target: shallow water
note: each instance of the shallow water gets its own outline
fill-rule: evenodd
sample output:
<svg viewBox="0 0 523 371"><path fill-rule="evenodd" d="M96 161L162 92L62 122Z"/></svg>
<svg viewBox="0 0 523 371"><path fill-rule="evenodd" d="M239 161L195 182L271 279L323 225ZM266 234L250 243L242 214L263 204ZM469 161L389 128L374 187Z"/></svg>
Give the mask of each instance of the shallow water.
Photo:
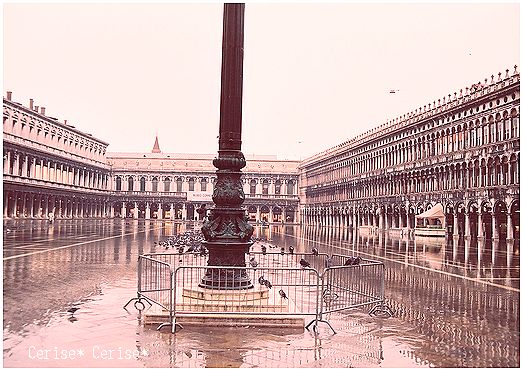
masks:
<svg viewBox="0 0 523 371"><path fill-rule="evenodd" d="M257 227L254 236L265 236L281 247L295 246L297 252L308 252L315 246L320 252L356 255L383 261L386 265L385 296L396 314L391 318L370 317L364 309L330 314L327 319L338 333L334 335L326 325L320 324L320 335L316 336L304 329L291 330L244 327L228 328L187 327L173 335L143 326L135 309L124 310L122 306L136 294L136 274L138 254L155 250L154 242L194 226L149 221L65 220L50 224L40 221L4 221L4 367L76 367L315 367L519 367L519 244L451 240L437 243L382 235L366 236L343 230L289 226ZM80 308L72 319L65 311L73 305Z"/></svg>

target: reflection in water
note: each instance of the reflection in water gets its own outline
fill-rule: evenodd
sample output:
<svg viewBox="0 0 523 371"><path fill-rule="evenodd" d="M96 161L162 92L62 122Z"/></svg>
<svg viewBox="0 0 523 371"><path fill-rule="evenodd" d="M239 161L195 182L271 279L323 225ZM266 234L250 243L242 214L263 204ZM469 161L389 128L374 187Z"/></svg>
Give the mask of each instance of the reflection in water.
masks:
<svg viewBox="0 0 523 371"><path fill-rule="evenodd" d="M510 367L519 366L519 242L482 240L444 239L436 241L404 238L400 239L389 237L386 233L376 236L361 236L351 232L346 241L338 246L380 259L386 258L387 275L386 280L386 296L397 317L410 324L415 324L417 332L425 339L424 346L410 354L428 360L437 367ZM331 241L325 231L311 228L303 233L310 239ZM328 246L331 251L337 248Z"/></svg>
<svg viewBox="0 0 523 371"><path fill-rule="evenodd" d="M437 241L390 236L382 233L355 233L351 230L285 225L277 225L270 227L256 227L254 237L264 237L281 247L295 246L295 253L310 252L313 247L323 253L357 255L383 261L386 267L385 296L396 315L391 319L381 319L367 316L365 309L331 314L328 320L339 333L333 336L327 331L316 339L307 332L293 333L275 333L265 329L187 328L174 335L144 328L138 323L134 336L127 336L137 349L146 348L153 354L132 366L163 367L170 365L180 367L388 367L434 366L439 367L519 367L519 239L513 242L484 240L444 239ZM104 303L108 296L98 296L103 285L118 285L121 281L129 282L130 291L126 291L124 297L115 297L99 312L116 314L106 320L111 323L122 314L121 306L135 290L137 258L141 252L155 252L155 242L196 227L192 224L161 223L141 220L99 221L57 221L54 225L33 221L12 226L13 233L4 234L4 257L30 253L4 262L4 356L15 346L12 340L27 336L29 324L49 324L72 303L86 303L87 298L98 298L91 304ZM49 326L49 336L62 337L63 327ZM85 310L82 319L73 325L85 325L88 320ZM100 319L93 308L92 322ZM32 254L45 249L54 249L47 252Z"/></svg>

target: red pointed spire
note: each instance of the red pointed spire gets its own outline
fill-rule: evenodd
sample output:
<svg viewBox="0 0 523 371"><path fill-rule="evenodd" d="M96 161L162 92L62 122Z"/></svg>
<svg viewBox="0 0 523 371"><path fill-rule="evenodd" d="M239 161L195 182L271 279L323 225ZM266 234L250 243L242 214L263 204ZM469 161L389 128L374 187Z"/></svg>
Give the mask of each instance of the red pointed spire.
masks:
<svg viewBox="0 0 523 371"><path fill-rule="evenodd" d="M155 141L152 151L152 153L161 153L161 151L159 146L157 134L155 140Z"/></svg>

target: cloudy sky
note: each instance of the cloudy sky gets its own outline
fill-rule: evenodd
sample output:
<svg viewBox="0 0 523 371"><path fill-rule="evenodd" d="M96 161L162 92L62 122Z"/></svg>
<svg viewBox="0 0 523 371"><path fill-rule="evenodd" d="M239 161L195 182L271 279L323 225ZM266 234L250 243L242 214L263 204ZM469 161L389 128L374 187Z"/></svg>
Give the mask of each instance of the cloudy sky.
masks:
<svg viewBox="0 0 523 371"><path fill-rule="evenodd" d="M520 2L496 3L406 3L402 4L382 3L285 3L247 2L245 12L244 77L242 150L246 154L276 154L280 158L303 158L333 146L437 99L476 83L520 64ZM12 99L27 106L31 97L38 106L45 106L47 115L64 120L108 143L110 152L150 152L157 133L162 152L199 153L216 153L219 118L222 22L223 3L118 3L114 4L92 3L25 4L3 3L3 89L14 93Z"/></svg>

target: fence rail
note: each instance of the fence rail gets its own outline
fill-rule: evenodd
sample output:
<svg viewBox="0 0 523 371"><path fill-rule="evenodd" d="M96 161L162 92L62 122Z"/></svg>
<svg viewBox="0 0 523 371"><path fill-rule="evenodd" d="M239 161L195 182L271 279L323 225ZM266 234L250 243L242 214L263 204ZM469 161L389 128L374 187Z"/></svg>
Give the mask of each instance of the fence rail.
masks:
<svg viewBox="0 0 523 371"><path fill-rule="evenodd" d="M177 317L193 314L204 315L222 315L253 316L262 314L269 316L312 316L313 318L305 327L313 326L315 332L319 322L324 322L336 333L324 316L330 313L349 310L365 306L373 306L368 313L393 315L391 309L385 304L384 289L384 266L382 262L336 254L331 256L324 254L251 251L245 255L246 267L207 266L207 256L193 253L151 253L139 255L137 296L129 300L124 308L133 301L135 308L141 311L145 309L145 303L158 306L169 315L169 320L158 327L170 326L173 332L182 325L177 321ZM199 287L205 274L218 275L226 273L228 277L239 277L243 272L248 275L252 284L252 290L237 290L203 289ZM257 263L251 265L252 259Z"/></svg>

